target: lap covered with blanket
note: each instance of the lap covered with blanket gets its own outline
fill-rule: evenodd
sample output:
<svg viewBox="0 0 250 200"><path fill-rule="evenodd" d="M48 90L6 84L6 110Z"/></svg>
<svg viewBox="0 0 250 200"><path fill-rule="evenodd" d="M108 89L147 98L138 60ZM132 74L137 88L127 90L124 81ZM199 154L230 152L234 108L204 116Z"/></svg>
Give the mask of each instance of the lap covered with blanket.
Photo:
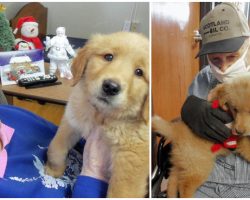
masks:
<svg viewBox="0 0 250 200"><path fill-rule="evenodd" d="M44 172L44 165L46 161L46 155L49 144L57 130L57 126L30 112L13 106L1 105L0 108L1 131L0 136L3 147L0 151L0 197L82 197L105 197L107 188L107 183L90 177L79 176L82 164L82 150L76 150L77 148L71 150L67 159L67 167L63 176L59 178L55 178L47 175Z"/></svg>

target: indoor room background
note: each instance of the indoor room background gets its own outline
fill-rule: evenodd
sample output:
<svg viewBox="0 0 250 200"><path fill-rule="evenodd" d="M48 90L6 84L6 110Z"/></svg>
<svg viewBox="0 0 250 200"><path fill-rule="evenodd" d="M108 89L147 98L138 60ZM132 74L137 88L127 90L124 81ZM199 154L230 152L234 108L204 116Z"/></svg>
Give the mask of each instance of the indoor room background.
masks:
<svg viewBox="0 0 250 200"><path fill-rule="evenodd" d="M150 18L149 9L149 2L70 2L37 2L36 4L41 4L42 6L39 5L39 11L34 14L38 15L45 23L39 24L40 36L43 37L47 35L51 36L56 34L56 28L62 26L66 28L66 33L67 37L76 38L78 42L75 46L75 43L71 43L72 47L76 49L83 46L83 41L89 39L92 34L99 33L107 34L120 31L132 31L141 33L148 37L149 37L149 16ZM59 124L65 108L65 102L63 105L57 104L52 104L49 102L38 102L30 99L13 97L14 98L10 98L13 105L20 106L33 112L56 124ZM8 20L13 23L12 27L13 31L18 18L17 15L26 6L30 9L29 5L33 2L4 2L2 3L6 8L5 13ZM43 11L43 17L41 17L40 10L41 8ZM15 37L20 37L20 30L17 34ZM32 8L30 13L34 13L34 6ZM44 13L47 13L47 21L44 15ZM45 62L49 62L46 59Z"/></svg>
<svg viewBox="0 0 250 200"><path fill-rule="evenodd" d="M149 36L149 3L145 2L95 2L91 3L83 2L40 2L44 7L48 8L47 30L47 34L55 34L55 31L58 26L63 26L66 28L66 32L67 36L73 37L84 38L89 38L91 34L96 33L110 33L120 31L123 29L124 25L127 21L132 21L136 23L135 31L142 33L147 36ZM21 8L29 2L4 2L3 4L7 7L6 11L6 15L9 20L13 18Z"/></svg>

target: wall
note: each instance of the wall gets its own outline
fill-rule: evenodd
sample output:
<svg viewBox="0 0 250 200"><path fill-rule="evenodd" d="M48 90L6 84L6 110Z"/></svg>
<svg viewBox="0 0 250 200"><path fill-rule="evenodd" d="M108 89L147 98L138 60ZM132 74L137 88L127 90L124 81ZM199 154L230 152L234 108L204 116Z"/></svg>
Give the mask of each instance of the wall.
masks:
<svg viewBox="0 0 250 200"><path fill-rule="evenodd" d="M66 26L66 35L73 37L89 38L90 35L94 33L109 33L118 31L122 30L123 25L125 20L129 20L131 18L132 12L136 7L136 12L134 16L134 19L139 22L137 31L142 33L149 37L149 3L139 2L136 3L132 2L92 2L94 3L86 2L42 2L43 5L48 8L48 15L47 34L55 34L55 31L58 26ZM7 7L6 14L7 18L9 19L13 18L16 14L27 2L4 2L3 4Z"/></svg>

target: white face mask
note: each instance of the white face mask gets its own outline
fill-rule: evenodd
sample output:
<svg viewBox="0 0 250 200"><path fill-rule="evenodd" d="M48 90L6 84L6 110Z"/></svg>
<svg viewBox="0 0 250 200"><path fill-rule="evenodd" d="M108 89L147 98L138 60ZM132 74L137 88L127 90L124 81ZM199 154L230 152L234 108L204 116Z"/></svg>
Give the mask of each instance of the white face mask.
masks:
<svg viewBox="0 0 250 200"><path fill-rule="evenodd" d="M248 48L247 48L243 55L234 63L223 72L209 60L208 55L207 58L208 62L211 67L211 69L213 73L217 80L221 81L219 82L224 82L228 80L229 79L236 77L250 71L250 66L247 66L245 62L245 58L248 51Z"/></svg>

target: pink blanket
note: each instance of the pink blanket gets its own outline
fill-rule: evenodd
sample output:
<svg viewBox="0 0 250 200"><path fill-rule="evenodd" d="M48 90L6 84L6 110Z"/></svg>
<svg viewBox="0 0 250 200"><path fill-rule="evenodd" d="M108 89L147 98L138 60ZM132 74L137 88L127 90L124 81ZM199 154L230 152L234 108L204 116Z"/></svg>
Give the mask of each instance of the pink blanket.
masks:
<svg viewBox="0 0 250 200"><path fill-rule="evenodd" d="M7 164L7 151L5 149L6 145L9 144L14 132L14 129L0 122L0 139L3 145L3 147L4 148L0 149L0 178L2 178L5 172L5 171Z"/></svg>

